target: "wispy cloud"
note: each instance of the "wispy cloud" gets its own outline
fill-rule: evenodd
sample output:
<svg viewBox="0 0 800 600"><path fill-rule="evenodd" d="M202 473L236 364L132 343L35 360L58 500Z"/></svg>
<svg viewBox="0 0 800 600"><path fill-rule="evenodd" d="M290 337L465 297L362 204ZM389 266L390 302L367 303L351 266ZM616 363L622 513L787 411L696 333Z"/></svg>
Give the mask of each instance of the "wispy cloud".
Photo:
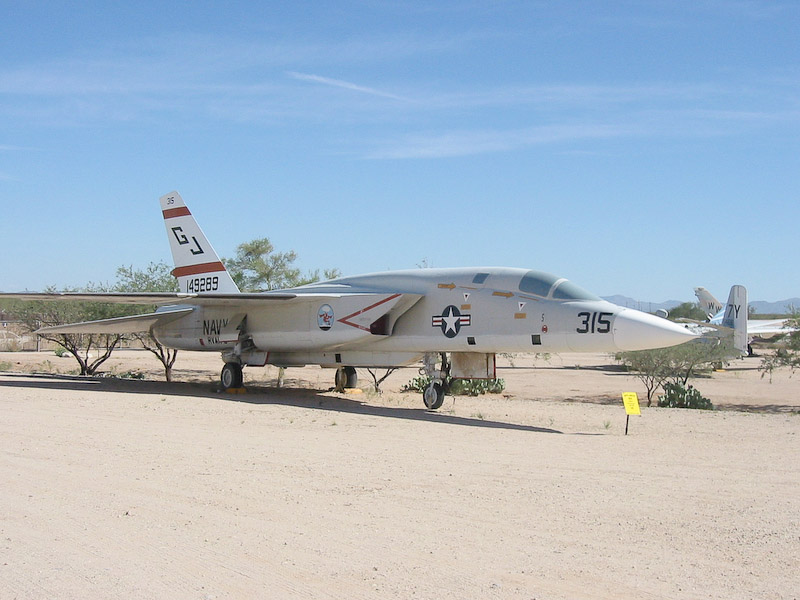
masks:
<svg viewBox="0 0 800 600"><path fill-rule="evenodd" d="M155 39L108 47L101 51L32 64L0 67L0 120L60 126L123 122L147 119L150 123L244 123L267 127L278 123L303 129L310 123L330 122L337 151L370 158L430 158L510 151L542 144L562 144L566 141L640 136L719 135L784 125L796 129L800 122L796 101L800 80L795 72L767 75L688 82L556 83L507 79L492 85L462 80L425 79L421 72L411 80L406 69L381 70L380 84L372 84L367 74L360 83L320 73L355 72L359 64L400 64L408 54L449 52L465 39L433 38L427 41L401 37L382 40L364 38L337 42L252 42L184 35L178 39ZM20 149L0 145L0 152ZM346 135L335 129L346 123Z"/></svg>
<svg viewBox="0 0 800 600"><path fill-rule="evenodd" d="M627 125L577 124L561 124L505 130L469 130L438 133L408 135L401 138L387 141L378 148L367 154L365 158L382 159L445 158L516 150L525 147L570 141L628 136L637 134L636 128Z"/></svg>
<svg viewBox="0 0 800 600"><path fill-rule="evenodd" d="M342 80L334 79L317 75L294 72L291 71L286 74L298 80L316 83L381 97L392 99L405 102L409 102L410 100L401 96Z"/></svg>
<svg viewBox="0 0 800 600"><path fill-rule="evenodd" d="M373 144L363 155L368 159L433 159L516 151L536 146L559 145L564 148L566 144L605 139L662 139L675 138L694 139L737 135L782 126L796 129L800 123L800 111L759 111L699 109L686 109L680 108L651 110L638 108L628 111L603 112L578 122L568 115L559 115L548 124L514 128L484 128L426 131L387 137Z"/></svg>

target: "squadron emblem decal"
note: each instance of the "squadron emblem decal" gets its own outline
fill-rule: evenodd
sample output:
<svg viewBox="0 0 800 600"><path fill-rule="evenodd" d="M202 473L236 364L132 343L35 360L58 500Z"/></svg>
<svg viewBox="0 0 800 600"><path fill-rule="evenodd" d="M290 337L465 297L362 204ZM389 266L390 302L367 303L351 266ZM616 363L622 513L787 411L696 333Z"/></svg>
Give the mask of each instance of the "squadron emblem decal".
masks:
<svg viewBox="0 0 800 600"><path fill-rule="evenodd" d="M330 330L334 321L334 312L331 306L327 304L321 306L318 312L318 325L321 330L325 331Z"/></svg>
<svg viewBox="0 0 800 600"><path fill-rule="evenodd" d="M446 307L441 315L434 315L432 318L432 326L441 328L443 334L448 338L452 338L458 335L462 326L471 326L471 315L467 314L462 315L456 306L451 305Z"/></svg>

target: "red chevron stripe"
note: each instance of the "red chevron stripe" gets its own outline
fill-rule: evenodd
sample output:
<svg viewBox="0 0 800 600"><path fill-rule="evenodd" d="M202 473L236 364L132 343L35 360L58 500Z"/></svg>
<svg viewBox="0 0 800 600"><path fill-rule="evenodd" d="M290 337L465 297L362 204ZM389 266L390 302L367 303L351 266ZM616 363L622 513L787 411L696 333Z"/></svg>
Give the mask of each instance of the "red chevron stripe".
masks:
<svg viewBox="0 0 800 600"><path fill-rule="evenodd" d="M164 219L168 219L181 216L190 216L191 214L188 208L184 206L185 207L179 207L168 209L162 211Z"/></svg>
<svg viewBox="0 0 800 600"><path fill-rule="evenodd" d="M172 272L173 276L178 277L214 272L225 271L225 267L222 262L218 261L217 262L205 263L175 268Z"/></svg>

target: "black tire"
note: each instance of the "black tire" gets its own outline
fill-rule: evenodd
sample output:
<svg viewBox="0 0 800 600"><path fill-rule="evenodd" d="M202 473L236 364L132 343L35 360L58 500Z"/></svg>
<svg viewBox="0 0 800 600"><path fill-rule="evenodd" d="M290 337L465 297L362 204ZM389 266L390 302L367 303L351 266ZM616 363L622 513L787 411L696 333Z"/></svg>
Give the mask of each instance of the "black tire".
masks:
<svg viewBox="0 0 800 600"><path fill-rule="evenodd" d="M337 369L335 377L335 390L342 393L346 388L354 388L357 386L358 380L356 369L351 366L345 366Z"/></svg>
<svg viewBox="0 0 800 600"><path fill-rule="evenodd" d="M238 363L229 362L224 365L220 377L221 386L223 390L234 388L242 388L243 379L242 366Z"/></svg>
<svg viewBox="0 0 800 600"><path fill-rule="evenodd" d="M444 401L445 393L444 386L439 383L431 383L423 392L423 401L426 407L430 410L436 410L441 407Z"/></svg>

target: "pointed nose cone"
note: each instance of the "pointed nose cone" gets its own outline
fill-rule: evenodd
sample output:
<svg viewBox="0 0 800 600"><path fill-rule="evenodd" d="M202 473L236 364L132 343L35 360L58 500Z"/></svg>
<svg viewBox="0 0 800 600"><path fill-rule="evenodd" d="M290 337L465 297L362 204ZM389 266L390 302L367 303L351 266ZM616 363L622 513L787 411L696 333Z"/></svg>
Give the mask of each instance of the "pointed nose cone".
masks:
<svg viewBox="0 0 800 600"><path fill-rule="evenodd" d="M659 348L677 345L698 337L686 328L666 319L631 309L624 309L617 315L614 323L613 336L615 345L622 351L629 351Z"/></svg>

